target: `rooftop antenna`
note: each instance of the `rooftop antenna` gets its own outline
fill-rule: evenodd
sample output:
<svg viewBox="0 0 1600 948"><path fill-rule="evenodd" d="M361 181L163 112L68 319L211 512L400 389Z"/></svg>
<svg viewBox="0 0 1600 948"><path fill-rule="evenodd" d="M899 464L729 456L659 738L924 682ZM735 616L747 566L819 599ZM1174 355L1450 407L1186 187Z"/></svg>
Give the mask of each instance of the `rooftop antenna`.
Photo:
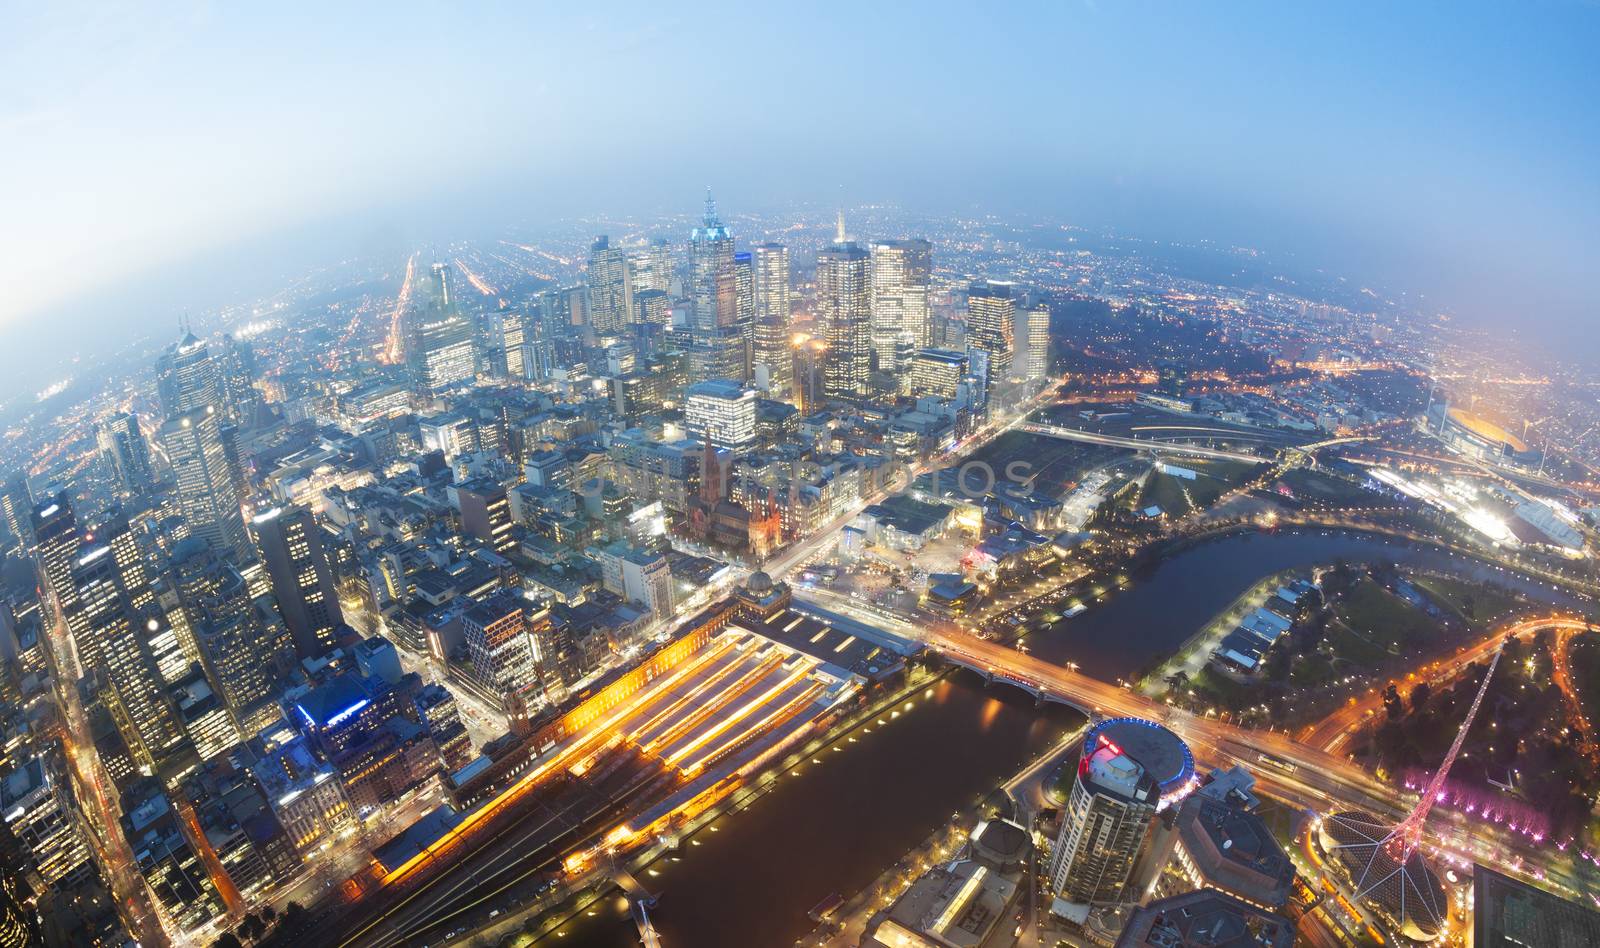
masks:
<svg viewBox="0 0 1600 948"><path fill-rule="evenodd" d="M711 187L708 185L706 189L705 206L705 223L709 226L713 224L717 219L717 214L715 201L713 197Z"/></svg>
<svg viewBox="0 0 1600 948"><path fill-rule="evenodd" d="M846 243L846 235L843 210L841 207L837 213L836 235L835 242L841 244Z"/></svg>

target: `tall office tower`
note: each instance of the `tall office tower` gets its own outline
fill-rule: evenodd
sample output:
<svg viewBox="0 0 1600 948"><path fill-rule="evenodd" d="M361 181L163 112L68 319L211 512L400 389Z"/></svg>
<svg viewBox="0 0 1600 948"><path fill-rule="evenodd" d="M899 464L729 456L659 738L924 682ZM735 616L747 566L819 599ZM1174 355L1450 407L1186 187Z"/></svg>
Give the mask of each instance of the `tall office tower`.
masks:
<svg viewBox="0 0 1600 948"><path fill-rule="evenodd" d="M590 249L588 276L590 325L597 336L617 335L624 331L632 316L633 304L627 253L622 247L611 247L608 236L602 235L595 240Z"/></svg>
<svg viewBox="0 0 1600 948"><path fill-rule="evenodd" d="M79 558L72 571L84 630L75 640L84 668L104 670L106 704L136 763L147 772L153 772L182 751L188 737L168 693L162 659L169 655L158 655L164 624L152 610L137 610L133 603L147 596L149 591L127 586L130 577L119 570L113 545L96 545Z"/></svg>
<svg viewBox="0 0 1600 948"><path fill-rule="evenodd" d="M824 401L827 357L827 344L824 340L807 337L795 340L793 367L795 375L795 398L802 415L809 415L821 410Z"/></svg>
<svg viewBox="0 0 1600 948"><path fill-rule="evenodd" d="M756 312L755 279L752 254L748 252L735 252L733 262L736 321L743 331L747 332L754 325Z"/></svg>
<svg viewBox="0 0 1600 948"><path fill-rule="evenodd" d="M9 476L0 490L0 515L10 536L20 550L26 551L32 548L33 538L31 518L35 506L25 471Z"/></svg>
<svg viewBox="0 0 1600 948"><path fill-rule="evenodd" d="M755 246L752 251L752 263L754 271L756 304L755 308L757 320L774 319L787 329L791 320L791 282L789 252L785 245L777 243L764 243Z"/></svg>
<svg viewBox="0 0 1600 948"><path fill-rule="evenodd" d="M116 477L121 490L130 494L140 494L152 484L153 478L148 446L142 435L136 415L129 412L120 412L103 421L97 430L97 443L102 458Z"/></svg>
<svg viewBox="0 0 1600 948"><path fill-rule="evenodd" d="M180 542L172 551L172 574L182 607L179 613L186 619L198 658L214 690L219 694L245 734L254 734L276 714L275 694L279 659L286 653L292 654L293 644L283 624L265 621L261 611L251 597L248 585L238 570L218 559L204 542L192 537Z"/></svg>
<svg viewBox="0 0 1600 948"><path fill-rule="evenodd" d="M216 357L223 399L227 412L232 419L242 424L249 422L260 399L260 394L254 386L256 378L256 365L255 354L249 343L226 333L222 337L222 344Z"/></svg>
<svg viewBox="0 0 1600 948"><path fill-rule="evenodd" d="M303 659L323 655L337 645L338 630L343 618L336 587L336 579L321 532L311 511L303 507L293 506L271 510L254 518L252 524L279 609L288 628L296 651Z"/></svg>
<svg viewBox="0 0 1600 948"><path fill-rule="evenodd" d="M1050 372L1049 342L1050 338L1050 310L1042 301L1025 312L1026 330L1019 353L1018 364L1015 368L1015 376L1022 380L1034 380L1046 377Z"/></svg>
<svg viewBox="0 0 1600 948"><path fill-rule="evenodd" d="M791 333L786 321L764 318L757 321L754 332L752 385L766 393L768 397L781 400L791 398L794 385L794 358Z"/></svg>
<svg viewBox="0 0 1600 948"><path fill-rule="evenodd" d="M914 396L933 396L945 399L957 399L960 384L969 371L968 356L964 353L940 348L925 348L917 351L911 360L910 371L910 394Z"/></svg>
<svg viewBox="0 0 1600 948"><path fill-rule="evenodd" d="M170 419L160 430L160 438L176 476L178 503L192 535L205 539L220 556L248 559L250 552L232 472L229 465L216 411L210 406L183 413Z"/></svg>
<svg viewBox="0 0 1600 948"><path fill-rule="evenodd" d="M846 239L841 212L835 243L819 251L817 269L817 314L827 346L825 362L825 390L828 397L851 398L868 393L871 349L871 310L870 255L863 247Z"/></svg>
<svg viewBox="0 0 1600 948"><path fill-rule="evenodd" d="M86 671L103 666L109 635L122 627L116 624L119 618L155 612L155 598L142 551L124 516L115 515L76 542L67 566L67 580L70 587L67 623L79 661ZM152 645L151 656L163 660L168 674L178 673L186 662L174 637L156 634L163 630L163 626L147 630L144 639ZM52 542L51 556L65 552L65 546L58 547Z"/></svg>
<svg viewBox="0 0 1600 948"><path fill-rule="evenodd" d="M484 357L484 370L487 375L496 379L525 379L526 335L525 314L508 310L499 310L485 315L482 353Z"/></svg>
<svg viewBox="0 0 1600 948"><path fill-rule="evenodd" d="M663 238L652 242L646 249L630 254L628 260L630 283L635 295L648 290L670 295L673 272L673 263L670 245Z"/></svg>
<svg viewBox="0 0 1600 948"><path fill-rule="evenodd" d="M872 343L880 371L897 372L903 369L898 353L929 346L930 303L929 298L932 268L931 243L924 239L879 240L871 245L872 269Z"/></svg>
<svg viewBox="0 0 1600 948"><path fill-rule="evenodd" d="M551 336L550 325L543 313L542 298L539 316L531 316L525 325L523 358L524 378L530 381L537 382L547 380L556 366L555 341Z"/></svg>
<svg viewBox="0 0 1600 948"><path fill-rule="evenodd" d="M64 891L96 876L95 862L58 743L51 741L47 746L32 748L30 753L0 763L0 834L11 833L20 845L20 851L6 854L0 846L0 863L35 874L45 886ZM7 942L4 928L0 928L0 946L39 946L43 941Z"/></svg>
<svg viewBox="0 0 1600 948"><path fill-rule="evenodd" d="M418 300L407 315L407 359L416 385L424 394L433 395L471 380L475 374L474 323L462 312L454 294L451 269L447 263L433 263Z"/></svg>
<svg viewBox="0 0 1600 948"><path fill-rule="evenodd" d="M169 417L209 406L223 408L221 376L206 343L191 332L186 332L181 339L162 353L157 362L157 385L164 412Z"/></svg>
<svg viewBox="0 0 1600 948"><path fill-rule="evenodd" d="M1164 793L1176 792L1194 777L1194 762L1190 751L1175 734L1156 723L1128 717L1103 721L1088 732L1052 859L1050 874L1053 892L1064 902L1084 906L1120 901L1142 852Z"/></svg>
<svg viewBox="0 0 1600 948"><path fill-rule="evenodd" d="M716 448L740 451L753 447L756 441L757 394L731 379L711 379L690 385L686 391L685 426L691 436L703 441L709 440Z"/></svg>
<svg viewBox="0 0 1600 948"><path fill-rule="evenodd" d="M651 288L634 292L634 313L633 322L637 324L670 327L671 321L671 308L672 300L667 292Z"/></svg>
<svg viewBox="0 0 1600 948"><path fill-rule="evenodd" d="M1016 314L1012 283L986 280L972 283L968 290L967 347L988 353L988 372L990 385L1009 377L1015 349Z"/></svg>
<svg viewBox="0 0 1600 948"><path fill-rule="evenodd" d="M728 378L743 381L745 374L745 345L744 338L735 325L703 331L695 330L688 353L688 370L690 379Z"/></svg>
<svg viewBox="0 0 1600 948"><path fill-rule="evenodd" d="M733 324L736 320L737 311L729 311L724 299L719 306L718 275L731 273L734 253L734 243L730 232L718 217L715 203L708 188L706 199L705 215L701 226L694 229L690 237L690 277L689 294L692 304L693 329L704 331L713 330L720 326ZM732 300L736 307L736 291Z"/></svg>
<svg viewBox="0 0 1600 948"><path fill-rule="evenodd" d="M80 552L81 540L77 521L67 492L63 490L41 500L29 514L30 530L45 585L55 601L56 617L65 619L71 632L76 635L78 631L75 588L72 583L71 572Z"/></svg>

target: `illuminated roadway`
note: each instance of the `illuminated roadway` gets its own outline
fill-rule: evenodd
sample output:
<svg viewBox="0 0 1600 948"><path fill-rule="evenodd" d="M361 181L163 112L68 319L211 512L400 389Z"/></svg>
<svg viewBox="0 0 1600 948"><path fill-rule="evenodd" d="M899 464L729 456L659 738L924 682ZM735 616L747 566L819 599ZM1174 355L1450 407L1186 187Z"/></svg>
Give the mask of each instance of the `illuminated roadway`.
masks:
<svg viewBox="0 0 1600 948"><path fill-rule="evenodd" d="M1184 739L1198 759L1213 766L1246 765L1266 793L1321 813L1352 808L1365 809L1382 818L1398 821L1412 808L1414 794L1406 795L1371 776L1364 768L1335 753L1299 742L1286 733L1248 729L1213 718L1190 714L1144 696L1127 687L1107 683L999 643L984 640L944 623L937 627L901 623L895 631L921 641L940 654L1016 682L1102 717L1132 716L1164 722ZM1507 865L1509 853L1522 864L1543 869L1545 879L1577 894L1585 891L1589 883L1575 874L1576 861L1571 853L1552 852L1550 846L1493 825L1478 823L1470 826L1470 848L1453 850L1462 858ZM1577 631L1588 627L1579 619L1540 617L1509 625L1451 660L1458 667L1491 653L1507 633L1521 634L1543 628ZM1460 814L1437 814L1431 822L1435 829L1460 829ZM1263 752L1281 763L1262 760ZM1358 709L1355 721L1364 715L1365 707ZM871 617L882 624L881 612Z"/></svg>
<svg viewBox="0 0 1600 948"><path fill-rule="evenodd" d="M1086 443L1162 453L1167 453L1211 459L1237 461L1252 464L1267 463L1270 457L1171 442L1139 439L1088 432L1077 429L1039 423L1029 423L1021 426L1022 430L1049 437Z"/></svg>

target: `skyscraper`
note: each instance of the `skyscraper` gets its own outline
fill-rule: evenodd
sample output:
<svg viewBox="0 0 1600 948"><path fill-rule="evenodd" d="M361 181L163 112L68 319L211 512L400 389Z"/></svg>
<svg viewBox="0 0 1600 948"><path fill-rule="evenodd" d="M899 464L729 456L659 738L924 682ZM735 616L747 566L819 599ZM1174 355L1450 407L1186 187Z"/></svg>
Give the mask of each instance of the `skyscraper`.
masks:
<svg viewBox="0 0 1600 948"><path fill-rule="evenodd" d="M172 573L182 609L176 611L190 626L189 634L206 675L244 732L251 735L278 713L273 697L276 681L275 664L282 653L293 648L284 624L265 621L239 571L216 557L205 543L190 537L173 548Z"/></svg>
<svg viewBox="0 0 1600 948"><path fill-rule="evenodd" d="M1026 311L1026 333L1017 377L1024 380L1036 380L1048 375L1051 369L1049 350L1051 312L1047 305L1041 302Z"/></svg>
<svg viewBox="0 0 1600 948"><path fill-rule="evenodd" d="M337 645L337 630L343 620L333 569L319 528L311 511L300 506L273 509L254 518L252 524L275 597L297 653L303 658L319 657Z"/></svg>
<svg viewBox="0 0 1600 948"><path fill-rule="evenodd" d="M19 472L8 477L0 491L0 513L10 536L17 544L19 549L26 550L32 546L32 527L31 518L34 506L31 490L25 473Z"/></svg>
<svg viewBox="0 0 1600 948"><path fill-rule="evenodd" d="M186 330L183 337L159 356L157 366L157 387L165 413L169 417L209 406L222 410L222 382L218 368L212 358L207 343Z"/></svg>
<svg viewBox="0 0 1600 948"><path fill-rule="evenodd" d="M153 475L148 446L140 430L137 416L129 412L119 412L103 421L97 431L97 443L102 459L114 474L122 491L136 495L148 488L153 481Z"/></svg>
<svg viewBox="0 0 1600 948"><path fill-rule="evenodd" d="M1164 793L1172 793L1185 786L1195 773L1192 755L1179 738L1157 723L1129 718L1103 720L1088 732L1051 861L1050 876L1053 891L1065 902L1083 906L1119 901L1138 861Z"/></svg>
<svg viewBox="0 0 1600 948"><path fill-rule="evenodd" d="M72 574L83 631L74 640L85 669L103 669L106 687L101 694L136 762L149 773L182 752L186 739L185 730L167 691L168 683L157 651L165 626L154 610L136 608L137 601L150 602L149 588L134 585L142 574L131 574L120 568L113 544L98 543L76 560Z"/></svg>
<svg viewBox="0 0 1600 948"><path fill-rule="evenodd" d="M791 319L790 265L788 247L779 243L764 243L755 246L752 251L752 260L755 284L755 315L758 320L774 319L787 329Z"/></svg>
<svg viewBox="0 0 1600 948"><path fill-rule="evenodd" d="M965 353L936 348L924 348L917 351L911 361L909 374L911 394L915 396L932 396L952 400L957 398L960 385L969 370L969 361Z"/></svg>
<svg viewBox="0 0 1600 948"><path fill-rule="evenodd" d="M738 451L750 449L756 442L757 397L755 392L730 379L711 379L693 384L686 391L685 424L691 436L704 441L709 440L715 447Z"/></svg>
<svg viewBox="0 0 1600 948"><path fill-rule="evenodd" d="M29 515L31 534L46 588L53 594L58 616L65 617L70 631L76 634L76 591L72 582L71 571L78 556L81 544L77 520L67 492L59 491L37 504Z"/></svg>
<svg viewBox="0 0 1600 948"><path fill-rule="evenodd" d="M1016 314L1012 283L985 280L971 283L968 293L967 339L969 349L976 349L988 353L989 384L1009 377L1015 350Z"/></svg>
<svg viewBox="0 0 1600 948"><path fill-rule="evenodd" d="M652 291L670 295L673 270L671 247L665 240L655 240L646 249L629 254L628 261L630 283L635 296L643 292Z"/></svg>
<svg viewBox="0 0 1600 948"><path fill-rule="evenodd" d="M869 271L870 255L865 249L846 239L841 213L835 242L819 252L817 270L817 314L827 346L824 371L826 395L836 398L852 398L867 393L870 373L871 336L871 292Z"/></svg>
<svg viewBox="0 0 1600 948"><path fill-rule="evenodd" d="M424 394L432 395L471 380L475 372L474 337L473 324L461 311L453 292L450 266L444 263L433 263L418 302L408 314L407 355L415 383Z"/></svg>
<svg viewBox="0 0 1600 948"><path fill-rule="evenodd" d="M929 298L932 268L930 242L924 239L880 240L871 244L873 297L872 302L872 345L877 354L880 371L895 372L905 367L899 364L903 355L928 345L930 309Z"/></svg>
<svg viewBox="0 0 1600 948"><path fill-rule="evenodd" d="M176 476L178 503L192 534L206 540L220 556L249 558L249 548L234 482L214 407L208 406L173 416L161 429L160 438Z"/></svg>
<svg viewBox="0 0 1600 948"><path fill-rule="evenodd" d="M708 188L706 198L705 213L701 226L694 229L690 237L690 279L689 294L693 307L693 328L700 331L713 330L721 325L732 325L736 320L736 312L727 311L726 305L719 307L718 275L729 273L733 264L734 244L730 231L718 218L715 202ZM736 291L732 298L736 306Z"/></svg>
<svg viewBox="0 0 1600 948"><path fill-rule="evenodd" d="M597 336L619 335L631 321L633 309L633 303L627 252L622 247L612 247L607 235L599 235L590 248L588 276L590 324Z"/></svg>
<svg viewBox="0 0 1600 948"><path fill-rule="evenodd" d="M752 259L755 310L752 346L752 382L773 398L792 397L794 372L791 331L790 267L787 247L777 243L764 243L753 248Z"/></svg>

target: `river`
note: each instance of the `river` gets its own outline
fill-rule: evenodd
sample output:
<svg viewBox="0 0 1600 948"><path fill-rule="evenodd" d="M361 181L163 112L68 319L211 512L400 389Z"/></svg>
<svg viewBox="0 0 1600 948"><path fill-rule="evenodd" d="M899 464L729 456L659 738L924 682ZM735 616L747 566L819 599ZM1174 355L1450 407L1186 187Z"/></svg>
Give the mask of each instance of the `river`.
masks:
<svg viewBox="0 0 1600 948"><path fill-rule="evenodd" d="M961 672L918 697L910 710L794 775L788 775L746 811L720 820L683 845L677 861L660 860L640 879L661 897L653 916L665 948L760 948L790 945L813 927L806 912L832 893L851 896L961 808L975 801L1082 720L1072 711L1053 705L1040 709L1018 691L983 688L977 677ZM1416 548L1369 534L1323 531L1231 535L1196 546L1133 576L1129 587L1093 609L1028 638L1032 653L1057 662L1078 661L1082 671L1108 680L1125 677L1172 652L1251 585L1273 572L1328 564L1342 557L1353 562L1383 559L1503 583L1557 603L1571 600L1547 586L1434 548ZM638 935L620 897L611 898L540 945L636 947Z"/></svg>

